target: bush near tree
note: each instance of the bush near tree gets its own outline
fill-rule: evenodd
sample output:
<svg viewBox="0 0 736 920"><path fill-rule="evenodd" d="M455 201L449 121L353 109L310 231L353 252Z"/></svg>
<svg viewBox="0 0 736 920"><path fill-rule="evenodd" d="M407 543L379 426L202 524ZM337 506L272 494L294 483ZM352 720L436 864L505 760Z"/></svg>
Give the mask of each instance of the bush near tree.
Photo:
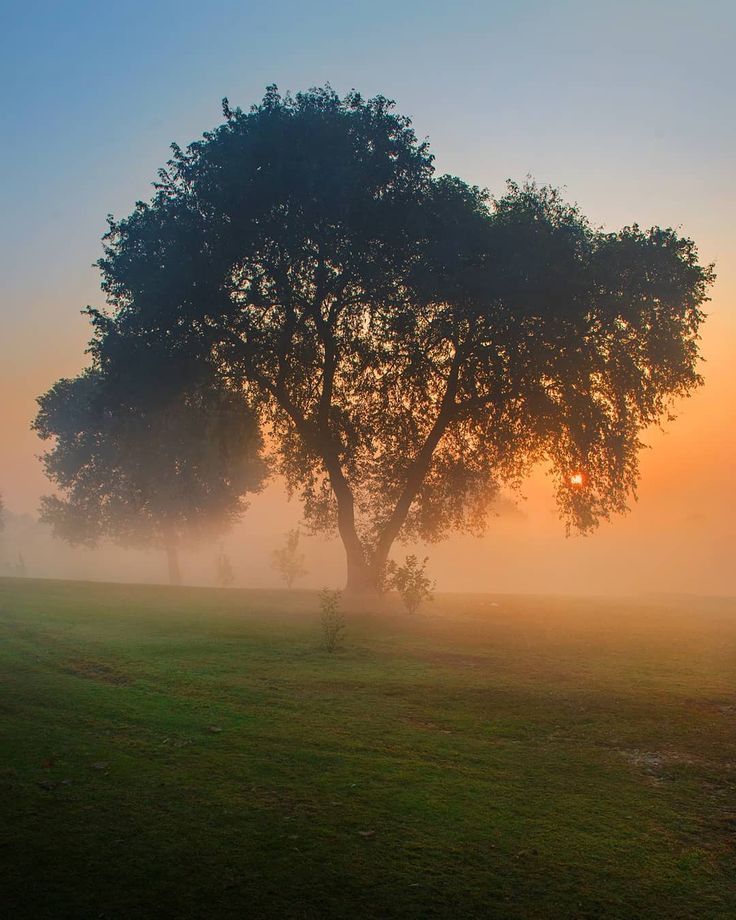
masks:
<svg viewBox="0 0 736 920"><path fill-rule="evenodd" d="M411 554L406 557L404 563L398 564L391 560L387 564L385 583L387 587L398 592L406 609L410 614L414 614L424 602L432 600L435 584L426 573L428 557L421 560L415 555Z"/></svg>

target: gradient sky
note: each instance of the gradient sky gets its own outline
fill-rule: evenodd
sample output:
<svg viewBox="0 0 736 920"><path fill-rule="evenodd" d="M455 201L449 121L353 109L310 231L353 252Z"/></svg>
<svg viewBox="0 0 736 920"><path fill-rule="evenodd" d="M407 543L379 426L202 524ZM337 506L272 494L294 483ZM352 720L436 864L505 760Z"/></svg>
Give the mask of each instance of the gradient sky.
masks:
<svg viewBox="0 0 736 920"><path fill-rule="evenodd" d="M736 514L733 365L736 355L735 185L736 121L734 117L736 6L731 0L615 2L436 2L424 0L337 3L247 2L8 3L0 1L0 433L0 490L11 510L33 512L46 486L36 458L40 446L29 428L37 396L58 377L79 371L88 330L79 308L101 303L95 261L108 212L121 215L150 193L150 184L174 140L184 145L221 120L220 99L245 107L260 98L267 83L294 90L330 81L336 90L389 95L431 142L439 169L501 193L505 179L528 175L562 187L594 222L610 228L633 222L676 226L697 241L704 261L716 261L718 277L703 338L705 387L683 406L678 421L649 437L639 501L628 518L615 521L592 538L564 540L541 477L528 484L524 519L499 522L482 541L456 541L432 552L440 571L440 586L531 590L667 590L736 594ZM249 527L296 522L299 507L286 508L274 487L254 505Z"/></svg>

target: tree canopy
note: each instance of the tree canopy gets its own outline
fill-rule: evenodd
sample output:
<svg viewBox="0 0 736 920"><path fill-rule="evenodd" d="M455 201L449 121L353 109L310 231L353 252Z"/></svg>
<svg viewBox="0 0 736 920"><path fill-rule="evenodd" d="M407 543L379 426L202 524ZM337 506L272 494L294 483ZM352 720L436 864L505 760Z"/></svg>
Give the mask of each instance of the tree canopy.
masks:
<svg viewBox="0 0 736 920"><path fill-rule="evenodd" d="M185 149L175 146L152 199L110 226L99 268L118 332L142 339L169 337L190 353L204 354L228 385L241 388L267 430L274 463L303 502L306 520L316 529L337 527L346 549L350 587L376 585L396 538L439 539L452 528L481 529L501 485L516 486L535 463L549 464L561 516L568 527L586 531L626 506L636 487L642 430L670 415L674 401L698 386L698 333L713 269L700 265L695 244L670 229L629 227L613 233L595 228L553 189L511 183L499 199L454 177L435 175L432 153L385 97L366 100L354 91L342 100L329 87L283 96L270 86L262 102L245 112L223 103L225 122ZM102 323L94 346L102 361L111 346Z"/></svg>
<svg viewBox="0 0 736 920"><path fill-rule="evenodd" d="M241 391L231 389L208 363L192 359L192 354L149 337L145 340L122 336L112 320L98 315L93 318L99 333L105 337L105 359L98 354L93 366L74 379L62 379L39 399L39 411L34 426L42 438L55 441L43 457L45 470L62 494L42 498L41 520L52 525L55 534L72 543L94 545L103 537L128 545L154 544L167 550L170 581L180 583L178 546L224 529L246 509L245 493L260 489L266 470L260 455L262 443L256 420Z"/></svg>

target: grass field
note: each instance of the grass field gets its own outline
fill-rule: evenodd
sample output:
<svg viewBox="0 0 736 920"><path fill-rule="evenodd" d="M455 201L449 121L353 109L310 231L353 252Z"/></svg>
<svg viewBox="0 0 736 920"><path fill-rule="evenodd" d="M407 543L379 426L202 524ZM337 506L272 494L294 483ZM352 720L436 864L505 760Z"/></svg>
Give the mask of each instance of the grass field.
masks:
<svg viewBox="0 0 736 920"><path fill-rule="evenodd" d="M55 918L477 918L736 918L736 602L724 600L618 601L443 595L417 617L353 615L342 651L331 656L319 649L316 594L207 590L0 579L1 883L8 920Z"/></svg>

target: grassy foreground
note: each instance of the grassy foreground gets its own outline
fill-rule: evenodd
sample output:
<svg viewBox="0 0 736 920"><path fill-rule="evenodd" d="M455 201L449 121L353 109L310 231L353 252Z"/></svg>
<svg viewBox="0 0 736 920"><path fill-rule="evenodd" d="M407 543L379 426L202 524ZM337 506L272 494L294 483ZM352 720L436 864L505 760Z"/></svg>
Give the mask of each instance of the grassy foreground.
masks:
<svg viewBox="0 0 736 920"><path fill-rule="evenodd" d="M733 918L736 914L736 602L723 600L628 602L474 596L439 597L421 616L352 616L342 652L331 656L320 650L315 594L205 590L4 579L0 581L0 888L8 918L411 918Z"/></svg>

